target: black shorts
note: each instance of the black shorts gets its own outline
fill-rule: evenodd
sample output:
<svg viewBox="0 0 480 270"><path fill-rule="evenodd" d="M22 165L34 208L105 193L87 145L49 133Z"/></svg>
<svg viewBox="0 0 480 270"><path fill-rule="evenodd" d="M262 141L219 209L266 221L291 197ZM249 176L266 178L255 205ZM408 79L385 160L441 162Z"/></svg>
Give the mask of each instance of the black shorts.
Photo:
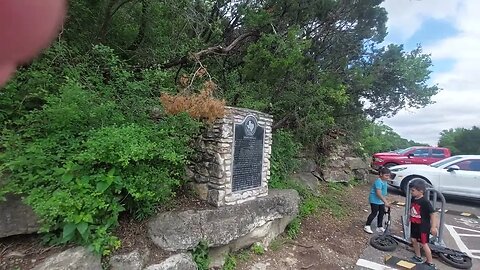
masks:
<svg viewBox="0 0 480 270"><path fill-rule="evenodd" d="M429 235L430 235L428 227L422 226L419 224L417 224L411 223L411 227L410 236L412 239L415 239L420 243L424 244L429 243Z"/></svg>

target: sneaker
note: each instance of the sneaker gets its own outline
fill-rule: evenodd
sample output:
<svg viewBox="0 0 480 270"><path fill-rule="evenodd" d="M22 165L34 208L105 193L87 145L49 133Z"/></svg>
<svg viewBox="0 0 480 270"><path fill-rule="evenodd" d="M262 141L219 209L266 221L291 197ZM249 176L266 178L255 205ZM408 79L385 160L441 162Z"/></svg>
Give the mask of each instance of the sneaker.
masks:
<svg viewBox="0 0 480 270"><path fill-rule="evenodd" d="M378 233L384 233L385 231L386 230L382 227L377 227L376 230Z"/></svg>
<svg viewBox="0 0 480 270"><path fill-rule="evenodd" d="M426 269L432 270L436 270L438 269L435 264L426 262L424 263L428 268Z"/></svg>
<svg viewBox="0 0 480 270"><path fill-rule="evenodd" d="M417 256L413 256L411 259L412 262L418 264L424 263L423 259L422 258Z"/></svg>
<svg viewBox="0 0 480 270"><path fill-rule="evenodd" d="M365 226L364 229L364 231L370 234L374 233L373 232L370 226Z"/></svg>

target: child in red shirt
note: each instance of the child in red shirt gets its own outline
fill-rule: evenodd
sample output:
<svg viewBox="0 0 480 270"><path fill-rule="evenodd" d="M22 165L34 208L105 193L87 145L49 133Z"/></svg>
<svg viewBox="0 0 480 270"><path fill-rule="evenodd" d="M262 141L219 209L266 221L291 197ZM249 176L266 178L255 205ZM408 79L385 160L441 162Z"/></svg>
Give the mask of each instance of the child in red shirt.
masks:
<svg viewBox="0 0 480 270"><path fill-rule="evenodd" d="M420 251L420 244L425 252L426 260L424 263L436 270L435 266L432 262L432 253L428 245L430 232L433 236L438 234L437 225L437 220L435 212L431 204L428 199L423 196L426 190L426 183L422 180L415 180L410 184L412 197L410 212L410 218L411 230L410 235L415 254L415 256L411 259L416 263L423 263Z"/></svg>

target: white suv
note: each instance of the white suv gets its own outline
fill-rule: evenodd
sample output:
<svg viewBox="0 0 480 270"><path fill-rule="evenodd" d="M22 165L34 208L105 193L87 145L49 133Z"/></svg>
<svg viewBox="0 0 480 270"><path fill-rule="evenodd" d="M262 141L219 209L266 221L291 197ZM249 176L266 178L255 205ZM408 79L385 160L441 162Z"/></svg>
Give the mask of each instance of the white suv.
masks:
<svg viewBox="0 0 480 270"><path fill-rule="evenodd" d="M390 168L392 181L390 185L406 192L406 184L411 180L415 178L420 178L425 180L431 184L434 188L446 195L452 195L480 199L480 155L460 155L447 158L429 165L425 165L415 164L394 166Z"/></svg>

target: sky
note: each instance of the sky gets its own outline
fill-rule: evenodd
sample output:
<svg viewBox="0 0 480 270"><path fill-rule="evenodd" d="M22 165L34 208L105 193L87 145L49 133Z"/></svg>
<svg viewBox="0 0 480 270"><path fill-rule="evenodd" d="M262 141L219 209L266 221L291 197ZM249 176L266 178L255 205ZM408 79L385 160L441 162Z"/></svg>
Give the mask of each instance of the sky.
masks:
<svg viewBox="0 0 480 270"><path fill-rule="evenodd" d="M413 50L417 44L421 44L424 52L430 54L433 64L431 77L429 83L438 85L442 90L431 99L436 103L420 109L406 108L391 118L380 119L403 138L436 146L442 130L461 127L470 128L475 125L480 127L480 12L480 0L386 0L382 5L388 12L387 30L388 34L384 43L404 44L406 51Z"/></svg>

